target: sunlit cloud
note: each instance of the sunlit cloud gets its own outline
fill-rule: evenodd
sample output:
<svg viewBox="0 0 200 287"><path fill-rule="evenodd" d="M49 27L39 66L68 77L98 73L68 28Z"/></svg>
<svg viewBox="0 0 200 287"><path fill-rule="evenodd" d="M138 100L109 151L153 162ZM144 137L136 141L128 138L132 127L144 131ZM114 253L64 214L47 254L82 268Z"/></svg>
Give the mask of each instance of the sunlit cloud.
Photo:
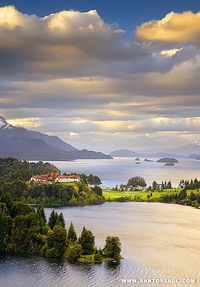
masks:
<svg viewBox="0 0 200 287"><path fill-rule="evenodd" d="M159 20L155 20L144 23L136 29L136 34L137 38L142 40L169 43L189 44L200 45L200 13L194 13L187 11L188 12L178 13L171 12L164 17L163 19Z"/></svg>
<svg viewBox="0 0 200 287"><path fill-rule="evenodd" d="M175 55L182 50L182 48L178 49L173 48L175 49L163 50L159 53L163 56L170 57L171 57Z"/></svg>
<svg viewBox="0 0 200 287"><path fill-rule="evenodd" d="M41 118L19 118L17 119L11 119L10 118L9 123L14 126L26 128L30 129L30 128L32 129L37 128L41 126L40 119Z"/></svg>
<svg viewBox="0 0 200 287"><path fill-rule="evenodd" d="M199 78L200 68L200 53L199 46L200 32L199 13L186 12L182 13L170 13L160 20L154 20L143 24L137 28L133 40L123 36L126 32L119 27L107 24L94 9L88 12L70 11L63 11L42 17L24 14L13 7L0 7L0 76L0 114L6 117L11 124L58 136L80 148L95 148L101 150L110 151L114 148L126 147L140 149L144 149L150 146L156 150L160 147L174 146L198 139L199 128L200 84Z"/></svg>

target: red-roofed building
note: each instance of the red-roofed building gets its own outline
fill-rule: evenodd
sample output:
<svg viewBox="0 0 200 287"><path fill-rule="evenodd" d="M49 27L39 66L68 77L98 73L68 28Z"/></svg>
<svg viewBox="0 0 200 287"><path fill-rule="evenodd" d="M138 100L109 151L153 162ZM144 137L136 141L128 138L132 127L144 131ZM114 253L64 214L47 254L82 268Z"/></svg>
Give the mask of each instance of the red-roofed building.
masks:
<svg viewBox="0 0 200 287"><path fill-rule="evenodd" d="M31 181L38 183L50 183L55 182L55 180L59 175L59 173L55 172L53 173L51 173L43 175L36 175L31 177Z"/></svg>
<svg viewBox="0 0 200 287"><path fill-rule="evenodd" d="M31 181L35 182L36 183L50 183L48 184L55 182L63 183L68 182L79 182L80 180L80 175L70 175L72 174L66 175L60 175L57 173L48 173L50 174L40 175L36 175L31 177Z"/></svg>

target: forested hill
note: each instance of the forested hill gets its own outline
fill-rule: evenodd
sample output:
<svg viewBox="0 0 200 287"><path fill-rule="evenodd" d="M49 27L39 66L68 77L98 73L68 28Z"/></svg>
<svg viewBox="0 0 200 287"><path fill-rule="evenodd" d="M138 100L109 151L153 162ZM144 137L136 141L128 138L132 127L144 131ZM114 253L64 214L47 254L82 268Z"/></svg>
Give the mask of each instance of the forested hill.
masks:
<svg viewBox="0 0 200 287"><path fill-rule="evenodd" d="M8 192L14 200L21 200L29 204L58 205L68 206L94 204L101 204L105 201L102 195L102 189L98 185L102 184L99 177L92 174L88 176L84 174L80 175L80 182L59 183L53 182L52 183L36 184L30 181L32 175L46 174L52 172L60 172L57 167L49 163L38 162L36 163L30 163L26 161L22 161L12 158L0 158L0 197ZM94 185L92 188L89 184Z"/></svg>
<svg viewBox="0 0 200 287"><path fill-rule="evenodd" d="M32 175L38 175L56 171L60 173L59 169L55 166L49 163L44 163L40 161L36 163L24 161L16 160L18 159L7 157L9 158L0 158L0 184L2 184L10 182L16 180L29 181Z"/></svg>

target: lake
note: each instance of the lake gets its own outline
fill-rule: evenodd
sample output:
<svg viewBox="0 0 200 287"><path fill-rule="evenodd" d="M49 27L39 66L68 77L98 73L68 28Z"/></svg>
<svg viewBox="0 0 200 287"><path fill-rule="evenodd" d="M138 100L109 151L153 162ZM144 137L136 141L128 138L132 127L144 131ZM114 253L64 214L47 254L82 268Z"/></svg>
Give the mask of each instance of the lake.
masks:
<svg viewBox="0 0 200 287"><path fill-rule="evenodd" d="M0 259L0 287L48 287L102 287L141 286L200 286L200 282L190 283L184 283L184 280L197 280L200 273L200 210L189 207L157 203L138 203L131 202L127 203L106 203L100 206L93 206L66 208L60 208L56 210L63 213L67 226L68 226L72 220L79 235L84 225L93 231L96 237L96 242L97 246L103 246L106 235L115 235L119 236L122 243L122 254L124 258L118 267L107 266L106 264L96 265L75 265L64 262L59 262L38 258L26 258L8 257ZM181 284L163 284L159 283L151 284L146 284L144 280L161 280L165 278L171 281L175 279L180 280ZM139 280L143 280L143 283L125 283L124 279ZM52 209L47 207L45 210L48 217Z"/></svg>
<svg viewBox="0 0 200 287"><path fill-rule="evenodd" d="M134 176L140 176L144 177L148 185L151 185L154 180L155 180L159 183L166 180L169 181L170 179L174 187L178 186L180 179L190 179L195 177L200 178L200 161L195 160L191 159L178 159L179 163L175 164L175 166L166 166L162 163L156 163L157 159L153 158L154 162L145 162L141 157L140 164L136 164L136 161L132 158L115 158L111 160L107 159L101 160L78 160L70 162L57 162L59 161L51 162L55 165L63 172L71 173L72 172L89 174L91 173L99 176L102 180L103 186L108 187L114 187L114 186L127 183L128 179Z"/></svg>

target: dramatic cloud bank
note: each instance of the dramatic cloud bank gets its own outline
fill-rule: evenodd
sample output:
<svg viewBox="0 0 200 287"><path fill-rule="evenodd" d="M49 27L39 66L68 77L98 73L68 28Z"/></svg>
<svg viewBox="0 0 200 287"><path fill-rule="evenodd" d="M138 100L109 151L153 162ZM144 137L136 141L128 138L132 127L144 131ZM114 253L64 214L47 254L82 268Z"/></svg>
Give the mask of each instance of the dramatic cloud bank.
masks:
<svg viewBox="0 0 200 287"><path fill-rule="evenodd" d="M83 13L76 11L64 11L41 18L34 15L22 14L13 7L9 6L0 8L0 106L0 114L6 117L11 123L53 134L59 135L64 139L79 147L87 147L108 151L120 147L144 150L153 145L152 149L159 150L199 139L198 134L200 130L199 110L200 100L200 83L199 79L200 67L200 13L185 12L180 14L171 12L162 19L144 23L136 29L132 40L127 39L126 32L116 26L108 25L94 10Z"/></svg>
<svg viewBox="0 0 200 287"><path fill-rule="evenodd" d="M188 12L184 12L180 14L172 12L166 15L163 19L159 20L154 20L143 24L137 28L136 32L137 38L148 41L154 41L168 43L193 44L199 46L200 44L200 13L193 13L189 11Z"/></svg>

